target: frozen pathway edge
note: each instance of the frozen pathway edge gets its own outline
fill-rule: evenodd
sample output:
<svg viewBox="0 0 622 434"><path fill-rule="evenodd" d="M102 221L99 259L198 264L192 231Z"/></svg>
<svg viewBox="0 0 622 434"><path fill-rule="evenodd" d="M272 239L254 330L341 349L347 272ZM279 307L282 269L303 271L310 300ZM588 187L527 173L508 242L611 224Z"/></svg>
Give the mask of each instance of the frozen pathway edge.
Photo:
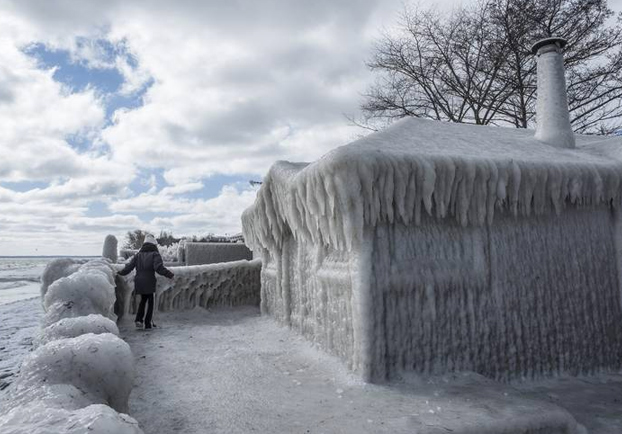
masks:
<svg viewBox="0 0 622 434"><path fill-rule="evenodd" d="M24 359L14 386L0 403L0 431L5 434L29 434L90 432L102 434L143 434L137 422L127 414L129 395L134 381L134 362L129 345L118 337L119 332L114 320L113 307L115 303L114 270L110 262L102 259L85 262L68 259L56 259L48 264L42 276L41 298L45 313L41 323L43 328L38 339L39 347Z"/></svg>
<svg viewBox="0 0 622 434"><path fill-rule="evenodd" d="M275 323L273 319L260 315L257 307L205 309L197 308L190 311L160 313L160 329L149 332L133 330L128 321L120 327L121 335L131 346L136 359L137 373L135 386L130 397L130 412L147 434L162 432L204 433L290 432L315 433L489 433L582 433L601 434L621 431L622 420L616 400L622 391L622 377L609 375L586 379L572 378L525 384L518 386L504 385L473 374L458 374L443 377L415 378L384 386L364 383L346 369L339 360L318 350L297 334Z"/></svg>

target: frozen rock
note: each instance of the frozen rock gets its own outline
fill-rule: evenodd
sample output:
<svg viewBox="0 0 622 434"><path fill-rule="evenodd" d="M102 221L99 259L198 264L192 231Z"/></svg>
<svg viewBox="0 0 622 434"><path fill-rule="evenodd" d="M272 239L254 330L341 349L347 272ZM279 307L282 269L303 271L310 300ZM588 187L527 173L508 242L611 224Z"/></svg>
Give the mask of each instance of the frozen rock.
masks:
<svg viewBox="0 0 622 434"><path fill-rule="evenodd" d="M119 331L117 325L111 320L101 315L93 314L89 315L69 318L63 318L43 329L39 340L41 344L45 344L51 341L60 339L77 337L84 334L91 333L95 334L110 333L119 336Z"/></svg>

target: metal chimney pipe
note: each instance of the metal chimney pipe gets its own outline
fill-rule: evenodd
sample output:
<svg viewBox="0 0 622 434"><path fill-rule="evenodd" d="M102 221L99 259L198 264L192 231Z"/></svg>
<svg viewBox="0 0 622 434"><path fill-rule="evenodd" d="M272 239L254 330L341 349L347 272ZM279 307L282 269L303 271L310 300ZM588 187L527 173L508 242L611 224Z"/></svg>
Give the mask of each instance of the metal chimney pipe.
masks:
<svg viewBox="0 0 622 434"><path fill-rule="evenodd" d="M533 54L537 56L537 87L536 128L535 138L552 146L563 148L575 148L575 138L570 123L563 59L561 51L568 42L562 38L556 37L550 37L536 42L532 47Z"/></svg>

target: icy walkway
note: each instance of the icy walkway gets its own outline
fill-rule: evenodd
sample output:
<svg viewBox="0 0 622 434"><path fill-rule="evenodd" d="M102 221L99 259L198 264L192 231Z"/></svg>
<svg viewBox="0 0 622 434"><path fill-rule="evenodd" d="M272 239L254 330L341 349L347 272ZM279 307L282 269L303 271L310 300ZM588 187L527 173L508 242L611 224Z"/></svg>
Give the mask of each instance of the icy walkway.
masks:
<svg viewBox="0 0 622 434"><path fill-rule="evenodd" d="M423 433L463 433L528 432L539 427L549 434L567 432L560 429L568 418L563 406L592 434L622 432L622 376L603 376L589 380L561 379L537 385L503 386L477 376L463 375L453 381L438 378L384 386L363 384L345 370L339 361L315 349L292 332L275 324L270 318L262 317L254 308L240 308L232 310L201 310L159 314L160 329L151 332L133 330L128 324L121 328L122 335L131 346L137 361L137 383L130 399L130 412L139 422L146 434L167 433Z"/></svg>

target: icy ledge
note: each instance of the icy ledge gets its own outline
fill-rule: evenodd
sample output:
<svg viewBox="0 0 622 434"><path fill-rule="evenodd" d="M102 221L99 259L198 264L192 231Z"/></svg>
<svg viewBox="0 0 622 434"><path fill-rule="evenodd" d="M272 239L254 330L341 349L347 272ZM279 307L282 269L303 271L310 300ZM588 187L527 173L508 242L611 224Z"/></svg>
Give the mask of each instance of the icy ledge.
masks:
<svg viewBox="0 0 622 434"><path fill-rule="evenodd" d="M139 424L127 414L129 396L134 378L133 357L128 344L118 337L113 308L115 302L114 269L109 261L96 260L85 263L64 259L50 262L43 274L42 298L45 311L44 326L39 339L41 346L28 356L21 366L20 375L2 405L3 412L0 416L0 432L15 434L75 434L89 432L101 434L142 434Z"/></svg>
<svg viewBox="0 0 622 434"><path fill-rule="evenodd" d="M595 207L603 204L617 208L621 198L622 162L619 150L622 146L622 137L605 138L590 136L577 136L577 149L561 149L548 146L534 139L533 131L435 122L413 118L400 121L387 129L336 149L312 164L280 162L274 164L265 178L254 205L245 211L242 218L245 239L250 248L280 249L285 234L292 232L295 237L347 251L362 238L364 225L375 226L378 222L420 224L423 212L436 218L454 217L462 226L490 224L498 210L518 216L540 215L554 212L559 213L567 206Z"/></svg>

